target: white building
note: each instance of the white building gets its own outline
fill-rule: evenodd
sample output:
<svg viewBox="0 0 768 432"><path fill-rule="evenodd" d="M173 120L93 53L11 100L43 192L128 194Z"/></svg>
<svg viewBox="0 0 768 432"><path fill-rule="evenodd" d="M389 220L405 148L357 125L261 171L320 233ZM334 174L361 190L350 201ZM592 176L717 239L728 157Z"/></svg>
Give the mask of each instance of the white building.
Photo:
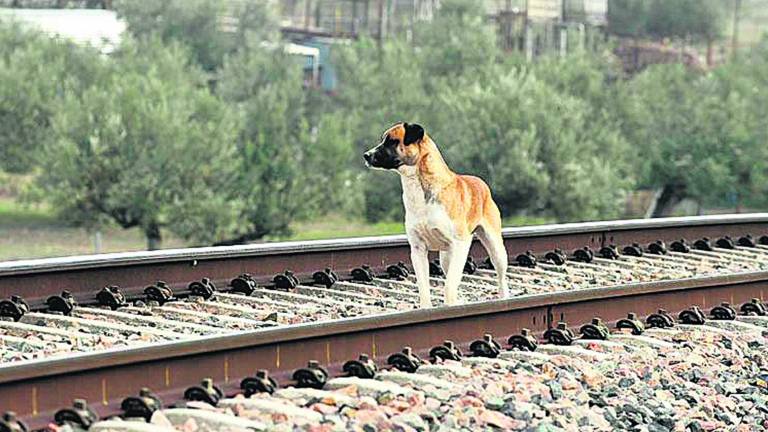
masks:
<svg viewBox="0 0 768 432"><path fill-rule="evenodd" d="M38 9L0 8L0 20L12 20L32 28L36 28L52 36L68 39L79 44L89 44L98 48L105 53L109 53L119 44L121 35L126 30L126 25L123 21L118 19L115 11L98 9Z"/></svg>

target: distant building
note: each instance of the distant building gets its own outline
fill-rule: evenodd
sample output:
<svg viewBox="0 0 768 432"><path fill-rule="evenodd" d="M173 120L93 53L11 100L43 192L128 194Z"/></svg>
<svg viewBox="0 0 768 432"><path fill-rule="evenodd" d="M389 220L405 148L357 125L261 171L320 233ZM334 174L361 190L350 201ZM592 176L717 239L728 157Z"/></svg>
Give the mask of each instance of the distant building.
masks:
<svg viewBox="0 0 768 432"><path fill-rule="evenodd" d="M0 8L0 20L13 20L31 28L36 28L50 35L67 39L79 44L89 44L108 54L119 44L121 36L126 27L125 23L117 18L116 12L110 10L94 9L36 9Z"/></svg>
<svg viewBox="0 0 768 432"><path fill-rule="evenodd" d="M290 42L285 48L287 52L302 58L306 84L332 91L336 85L336 78L331 59L332 46L340 42L365 36L380 40L387 37L402 36L410 39L420 22L432 20L441 5L441 0L252 0L272 2L278 9L282 33ZM602 27L606 24L608 0L477 0L477 5L484 11L489 25L496 27L500 45L506 50L523 52L529 59L547 53L565 53L574 49L588 47L602 35ZM107 53L116 46L125 27L112 10L112 0L0 0L0 6L14 7L14 9L0 9L0 19L9 17L37 26L47 33L69 38L78 42L98 45ZM223 26L237 25L237 16L222 17ZM22 7L52 9L17 9Z"/></svg>

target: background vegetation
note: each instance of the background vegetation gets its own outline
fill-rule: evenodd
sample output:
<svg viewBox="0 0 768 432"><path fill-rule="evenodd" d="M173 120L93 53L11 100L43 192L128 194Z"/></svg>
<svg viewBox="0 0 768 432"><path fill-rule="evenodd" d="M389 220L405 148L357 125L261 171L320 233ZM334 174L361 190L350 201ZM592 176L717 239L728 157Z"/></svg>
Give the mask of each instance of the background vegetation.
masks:
<svg viewBox="0 0 768 432"><path fill-rule="evenodd" d="M375 144L383 129L399 120L422 123L441 148L449 164L459 172L471 172L487 179L509 223L607 219L625 216L627 196L640 189L653 191L648 215L667 215L684 198L704 207L768 208L768 40L718 67L698 69L676 64L650 66L636 74L626 74L608 44L598 49L527 61L498 47L496 35L470 0L444 0L437 16L408 38L363 39L333 47L339 85L333 95L305 86L300 63L283 51L276 18L264 2L237 3L242 25L234 32L222 33L215 19L223 3L217 0L170 0L162 2L117 2L118 13L128 22L128 34L121 46L109 56L7 23L0 24L0 183L0 196L15 184L26 205L0 198L0 221L19 228L55 221L57 233L66 232L59 224L134 239L110 243L106 249L122 249L142 235L150 248L181 245L232 244L263 239L400 232L402 216L399 181L394 174L363 170L361 152ZM708 45L724 36L728 12L719 1L674 1L614 0L609 13L611 35L656 40L667 38ZM28 255L17 244L21 234L9 228L0 244L0 258Z"/></svg>

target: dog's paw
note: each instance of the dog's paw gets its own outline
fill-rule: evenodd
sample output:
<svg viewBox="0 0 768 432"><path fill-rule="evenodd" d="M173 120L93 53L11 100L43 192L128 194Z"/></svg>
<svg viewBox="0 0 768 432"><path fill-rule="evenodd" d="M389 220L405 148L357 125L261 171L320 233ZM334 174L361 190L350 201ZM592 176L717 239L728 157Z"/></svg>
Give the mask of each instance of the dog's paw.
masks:
<svg viewBox="0 0 768 432"><path fill-rule="evenodd" d="M455 297L450 298L446 298L446 302L445 305L448 306L454 306L462 304L464 304L464 302L461 297Z"/></svg>

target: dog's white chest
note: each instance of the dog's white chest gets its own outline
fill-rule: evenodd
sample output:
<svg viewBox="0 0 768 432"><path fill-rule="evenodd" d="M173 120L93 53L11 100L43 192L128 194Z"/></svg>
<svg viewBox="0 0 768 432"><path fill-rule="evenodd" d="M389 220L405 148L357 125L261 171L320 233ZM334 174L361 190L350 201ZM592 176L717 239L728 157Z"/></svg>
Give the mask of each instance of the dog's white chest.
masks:
<svg viewBox="0 0 768 432"><path fill-rule="evenodd" d="M403 176L403 197L405 209L405 227L409 241L422 243L430 250L447 250L456 238L454 224L442 205L435 200L428 200L418 179Z"/></svg>

